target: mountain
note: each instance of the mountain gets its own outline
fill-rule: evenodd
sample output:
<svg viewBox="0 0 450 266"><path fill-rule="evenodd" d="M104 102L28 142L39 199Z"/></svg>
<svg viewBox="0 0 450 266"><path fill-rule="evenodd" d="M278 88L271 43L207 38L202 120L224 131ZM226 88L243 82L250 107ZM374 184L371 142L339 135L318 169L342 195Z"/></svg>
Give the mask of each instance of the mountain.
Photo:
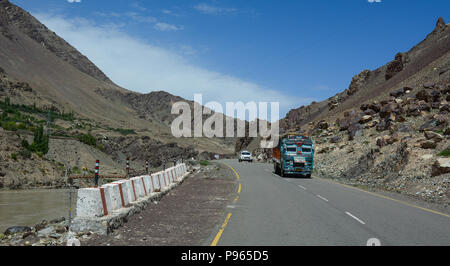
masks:
<svg viewBox="0 0 450 266"><path fill-rule="evenodd" d="M187 138L179 139L172 136L170 126L171 122L177 116L171 114L172 103L176 101L186 101L193 107L193 102L162 91L145 94L130 91L117 85L86 57L24 10L6 0L0 0L0 112L3 116L1 123L0 137L4 140L0 146L0 156L4 159L0 164L0 186L19 187L25 183L31 183L26 173L35 171L35 161L41 161L60 174L52 174L54 180L43 183L49 184L56 180L61 183L63 165L68 165L76 169L91 169L96 159L102 159L104 173L118 174L123 173L126 157L131 157L133 167L142 169L146 159L150 161L150 166L160 167L164 159L169 162L182 156L186 158L201 155L209 157L213 154L234 154L234 138ZM50 133L49 152L42 157L35 154L29 155L27 150L21 144L25 138L31 145L34 133L41 124ZM34 173L36 180L42 180L47 176L44 171ZM16 163L18 167L9 167Z"/></svg>
<svg viewBox="0 0 450 266"><path fill-rule="evenodd" d="M322 119L335 119L344 112L363 103L372 101L383 96L387 96L392 91L396 89L408 86L413 87L421 86L426 83L445 83L450 77L450 27L446 25L443 19L439 18L433 31L421 42L405 53L400 52L395 56L394 60L374 70L364 70L353 78L351 83L348 89L324 101L301 107L289 111L285 118L281 122L281 128L303 128L311 122Z"/></svg>
<svg viewBox="0 0 450 266"><path fill-rule="evenodd" d="M421 42L408 51L397 53L392 61L374 70L365 70L353 77L348 89L326 100L291 110L280 122L282 130L298 130L311 135L316 143L315 168L316 175L333 178L352 185L381 189L404 194L424 200L446 204L450 203L450 190L447 183L450 178L450 104L450 24L446 24L443 19L439 18L433 31Z"/></svg>

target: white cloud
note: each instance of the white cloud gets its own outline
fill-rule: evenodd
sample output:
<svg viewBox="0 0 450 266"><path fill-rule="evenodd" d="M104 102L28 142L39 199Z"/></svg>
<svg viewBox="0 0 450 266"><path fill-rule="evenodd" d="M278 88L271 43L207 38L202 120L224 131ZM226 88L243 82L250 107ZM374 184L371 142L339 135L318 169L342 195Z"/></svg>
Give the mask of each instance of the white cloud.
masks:
<svg viewBox="0 0 450 266"><path fill-rule="evenodd" d="M383 1L381 0L368 0L369 3L380 3Z"/></svg>
<svg viewBox="0 0 450 266"><path fill-rule="evenodd" d="M238 10L234 8L229 8L217 7L203 3L195 6L194 5L194 9L206 14L213 14L226 13L230 13L235 12Z"/></svg>
<svg viewBox="0 0 450 266"><path fill-rule="evenodd" d="M183 28L183 26L178 26L166 23L160 22L159 22L154 25L154 28L160 31L173 31L182 30Z"/></svg>
<svg viewBox="0 0 450 266"><path fill-rule="evenodd" d="M67 0L67 2L72 3L81 3L81 0Z"/></svg>
<svg viewBox="0 0 450 266"><path fill-rule="evenodd" d="M109 25L98 25L86 19L76 18L67 18L46 14L34 14L38 19L85 55L109 76L114 82L127 89L144 93L152 91L161 90L192 100L194 93L202 93L204 103L211 101L217 101L221 103L228 101L241 101L245 102L254 101L280 101L281 115L290 109L304 104L308 104L315 99L307 98L302 98L297 95L286 95L281 92L263 87L253 82L244 80L234 76L199 67L191 63L183 55L183 49L175 51L153 45L129 35L118 27L113 27Z"/></svg>

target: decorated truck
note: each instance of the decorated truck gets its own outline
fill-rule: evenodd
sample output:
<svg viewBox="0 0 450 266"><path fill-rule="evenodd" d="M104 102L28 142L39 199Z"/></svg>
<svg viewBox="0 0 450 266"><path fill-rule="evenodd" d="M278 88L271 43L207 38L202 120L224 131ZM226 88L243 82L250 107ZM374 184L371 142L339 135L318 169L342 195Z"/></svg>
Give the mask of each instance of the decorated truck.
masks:
<svg viewBox="0 0 450 266"><path fill-rule="evenodd" d="M279 137L280 139L277 147L273 148L273 161L275 173L280 175L283 177L287 175L301 175L310 178L313 170L314 160L314 145L313 141L310 137L296 133L289 133Z"/></svg>

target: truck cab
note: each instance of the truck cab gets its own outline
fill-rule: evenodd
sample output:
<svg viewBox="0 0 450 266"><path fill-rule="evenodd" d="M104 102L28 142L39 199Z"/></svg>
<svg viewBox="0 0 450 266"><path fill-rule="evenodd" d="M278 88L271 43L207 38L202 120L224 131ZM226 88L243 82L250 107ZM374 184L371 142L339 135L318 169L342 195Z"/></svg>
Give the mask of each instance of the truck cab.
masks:
<svg viewBox="0 0 450 266"><path fill-rule="evenodd" d="M279 174L283 177L288 174L293 175L301 175L310 178L313 170L314 160L314 142L307 136L296 134L288 134L281 137L278 146L273 149L273 160L275 173Z"/></svg>

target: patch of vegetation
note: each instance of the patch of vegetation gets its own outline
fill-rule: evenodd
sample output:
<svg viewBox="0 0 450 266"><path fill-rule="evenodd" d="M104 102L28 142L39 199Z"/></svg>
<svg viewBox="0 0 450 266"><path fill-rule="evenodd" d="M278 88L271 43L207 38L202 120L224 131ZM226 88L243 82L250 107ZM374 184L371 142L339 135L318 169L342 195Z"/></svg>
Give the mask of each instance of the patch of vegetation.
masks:
<svg viewBox="0 0 450 266"><path fill-rule="evenodd" d="M12 153L11 156L11 157L13 160L17 160L17 154L16 153Z"/></svg>
<svg viewBox="0 0 450 266"><path fill-rule="evenodd" d="M209 165L209 161L203 160L204 161L200 161L200 165L204 166L208 166Z"/></svg>
<svg viewBox="0 0 450 266"><path fill-rule="evenodd" d="M438 156L449 157L450 157L450 149L446 149L442 151L438 154Z"/></svg>
<svg viewBox="0 0 450 266"><path fill-rule="evenodd" d="M95 137L88 133L88 134L79 135L78 137L77 137L79 141L90 146L96 147L97 141Z"/></svg>
<svg viewBox="0 0 450 266"><path fill-rule="evenodd" d="M32 155L31 151L27 149L24 149L20 151L19 154L22 158L27 159L31 159Z"/></svg>
<svg viewBox="0 0 450 266"><path fill-rule="evenodd" d="M49 152L49 136L45 134L44 134L42 125L40 125L34 133L34 138L33 142L30 146L29 144L28 150L29 150L36 153L37 154L41 157ZM27 145L24 143L23 143L23 144Z"/></svg>
<svg viewBox="0 0 450 266"><path fill-rule="evenodd" d="M77 167L76 166L72 168L72 172L75 174L82 174L81 170Z"/></svg>
<svg viewBox="0 0 450 266"><path fill-rule="evenodd" d="M54 121L55 119L59 119L67 121L73 121L75 118L73 111L68 113L63 112L59 112L54 108L49 109L51 110L46 110L36 107L36 104L29 106L22 104L11 104L9 97L6 97L4 101L0 101L0 108L7 113L12 113L23 112L33 114L38 114L50 118L50 121Z"/></svg>

